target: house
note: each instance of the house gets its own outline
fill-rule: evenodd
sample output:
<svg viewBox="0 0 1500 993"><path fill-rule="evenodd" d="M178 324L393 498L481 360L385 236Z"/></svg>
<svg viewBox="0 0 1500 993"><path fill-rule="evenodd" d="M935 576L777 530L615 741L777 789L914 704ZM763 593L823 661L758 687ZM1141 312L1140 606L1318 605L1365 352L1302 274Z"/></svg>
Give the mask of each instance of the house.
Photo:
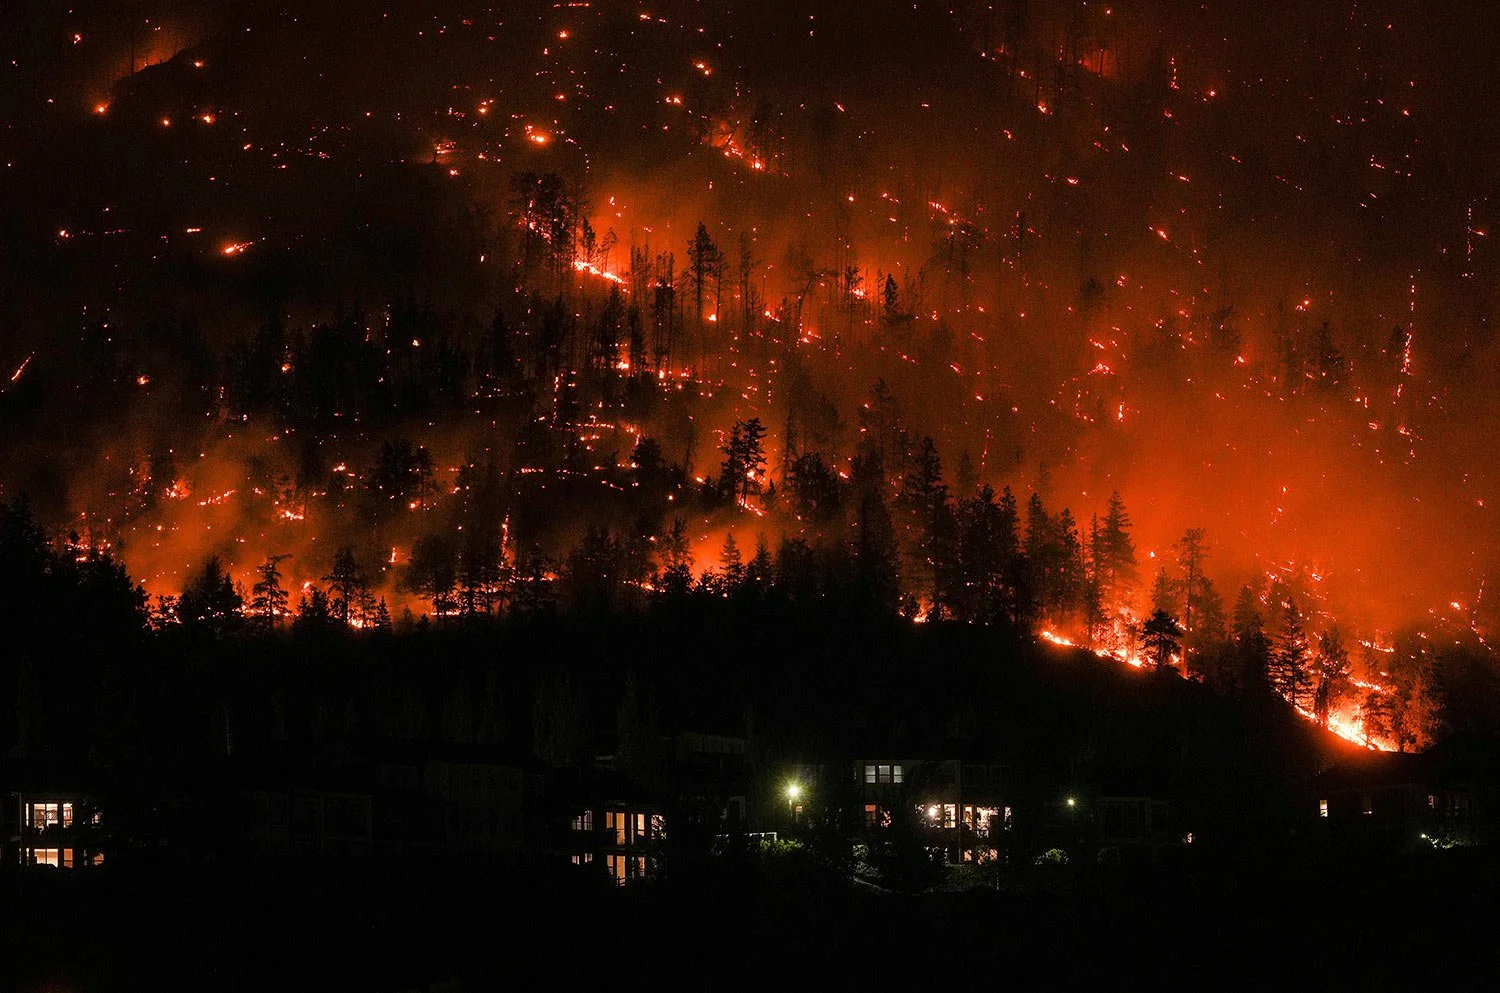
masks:
<svg viewBox="0 0 1500 993"><path fill-rule="evenodd" d="M991 858L998 854L992 844L1011 824L1012 812L1006 798L1006 767L998 763L968 761L958 758L936 759L878 757L857 759L853 763L853 777L863 829L871 833L891 826L902 806L910 806L935 845L942 845L951 861Z"/></svg>
<svg viewBox="0 0 1500 993"><path fill-rule="evenodd" d="M619 886L654 877L659 868L660 847L666 838L666 819L660 798L645 790L629 778L612 770L592 768L580 771L558 771L559 808L565 821L557 846L573 865L601 869Z"/></svg>
<svg viewBox="0 0 1500 993"><path fill-rule="evenodd" d="M218 810L232 816L229 854L255 858L366 859L456 861L489 868L528 865L545 823L545 788L541 771L527 762L479 745L443 745L379 744L339 756L278 750L252 756L238 755L224 770Z"/></svg>
<svg viewBox="0 0 1500 993"><path fill-rule="evenodd" d="M537 844L544 840L547 814L545 770L535 762L478 745L450 745L434 747L389 747L378 751L372 764L375 807L375 838L378 853L384 857L453 859L495 867L518 867L532 862Z"/></svg>
<svg viewBox="0 0 1500 993"><path fill-rule="evenodd" d="M90 796L80 792L39 791L10 793L6 809L3 858L6 862L23 866L47 866L63 869L75 869L101 866L105 860L104 814Z"/></svg>
<svg viewBox="0 0 1500 993"><path fill-rule="evenodd" d="M733 832L746 822L749 786L748 741L743 736L696 732L679 732L673 743L672 781L673 809L677 815L698 821L715 832Z"/></svg>
<svg viewBox="0 0 1500 993"><path fill-rule="evenodd" d="M1302 807L1306 816L1323 836L1363 848L1398 850L1493 843L1497 836L1497 820L1500 816L1500 739L1477 735L1453 735L1422 754L1365 753L1337 763L1316 777Z"/></svg>

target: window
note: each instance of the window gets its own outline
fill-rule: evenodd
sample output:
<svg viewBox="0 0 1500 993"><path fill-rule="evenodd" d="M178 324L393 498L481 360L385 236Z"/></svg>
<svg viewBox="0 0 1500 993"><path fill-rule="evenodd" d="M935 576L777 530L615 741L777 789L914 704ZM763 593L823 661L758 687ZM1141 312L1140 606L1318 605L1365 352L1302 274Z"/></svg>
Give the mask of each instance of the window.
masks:
<svg viewBox="0 0 1500 993"><path fill-rule="evenodd" d="M627 819L623 812L607 811L605 815L605 824L606 830L614 834L614 844L621 846L626 845Z"/></svg>
<svg viewBox="0 0 1500 993"><path fill-rule="evenodd" d="M632 816L633 826L632 843L643 843L648 840L646 815L643 813L637 813Z"/></svg>
<svg viewBox="0 0 1500 993"><path fill-rule="evenodd" d="M31 849L31 863L37 865L59 866L61 853L59 849L53 848Z"/></svg>
<svg viewBox="0 0 1500 993"><path fill-rule="evenodd" d="M904 773L903 766L899 764L865 764L864 769L864 783L869 784L901 784L904 780Z"/></svg>
<svg viewBox="0 0 1500 993"><path fill-rule="evenodd" d="M592 810L585 810L571 818L571 830L578 832L591 832L594 830Z"/></svg>
<svg viewBox="0 0 1500 993"><path fill-rule="evenodd" d="M999 818L1001 812L999 808L965 805L963 809L963 824L972 830L980 837L990 836L992 824Z"/></svg>
<svg viewBox="0 0 1500 993"><path fill-rule="evenodd" d="M1319 816L1325 819L1329 817L1329 801L1326 799L1319 799Z"/></svg>
<svg viewBox="0 0 1500 993"><path fill-rule="evenodd" d="M1430 810L1436 810L1438 803L1437 804L1438 799L1436 795L1428 794L1427 797L1427 805Z"/></svg>
<svg viewBox="0 0 1500 993"><path fill-rule="evenodd" d="M618 885L622 885L626 882L627 864L627 858L621 855L611 854L606 856L606 865L608 873Z"/></svg>
<svg viewBox="0 0 1500 993"><path fill-rule="evenodd" d="M864 805L864 814L865 824L867 828L873 828L877 826L879 818L879 810L876 804L871 803Z"/></svg>
<svg viewBox="0 0 1500 993"><path fill-rule="evenodd" d="M659 840L665 838L665 826L663 814L651 814L651 838Z"/></svg>
<svg viewBox="0 0 1500 993"><path fill-rule="evenodd" d="M593 853L584 853L582 854L575 854L571 856L571 862L575 865L582 865L591 863L593 860Z"/></svg>
<svg viewBox="0 0 1500 993"><path fill-rule="evenodd" d="M942 826L945 828L955 828L957 825L957 805L952 803L942 804Z"/></svg>

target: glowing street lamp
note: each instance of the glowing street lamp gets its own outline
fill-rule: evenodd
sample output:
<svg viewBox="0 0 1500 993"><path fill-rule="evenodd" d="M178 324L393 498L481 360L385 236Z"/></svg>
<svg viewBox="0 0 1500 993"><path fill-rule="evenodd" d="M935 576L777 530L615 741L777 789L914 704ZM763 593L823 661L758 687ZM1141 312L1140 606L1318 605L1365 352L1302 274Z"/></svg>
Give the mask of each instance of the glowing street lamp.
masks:
<svg viewBox="0 0 1500 993"><path fill-rule="evenodd" d="M1075 808L1077 805L1077 801L1075 797L1070 796L1066 798L1066 805L1070 808Z"/></svg>
<svg viewBox="0 0 1500 993"><path fill-rule="evenodd" d="M787 799L789 816L794 822L801 807L800 801L804 792L801 784L795 781L789 781L786 786L784 791Z"/></svg>

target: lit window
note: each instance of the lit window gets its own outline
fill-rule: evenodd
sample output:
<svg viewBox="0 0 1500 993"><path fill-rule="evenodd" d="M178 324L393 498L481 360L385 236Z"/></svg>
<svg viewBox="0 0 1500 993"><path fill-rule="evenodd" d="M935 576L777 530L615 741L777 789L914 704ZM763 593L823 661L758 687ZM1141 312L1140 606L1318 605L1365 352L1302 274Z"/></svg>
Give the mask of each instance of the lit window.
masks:
<svg viewBox="0 0 1500 993"><path fill-rule="evenodd" d="M62 803L62 823L63 827L71 827L73 823L74 804L70 803Z"/></svg>
<svg viewBox="0 0 1500 993"><path fill-rule="evenodd" d="M594 828L592 814L592 810L586 810L571 819L571 830L581 832L592 832Z"/></svg>
<svg viewBox="0 0 1500 993"><path fill-rule="evenodd" d="M1329 818L1329 801L1326 799L1319 799L1319 816L1322 818Z"/></svg>
<svg viewBox="0 0 1500 993"><path fill-rule="evenodd" d="M1437 795L1428 794L1427 797L1427 804L1430 810L1437 810Z"/></svg>
<svg viewBox="0 0 1500 993"><path fill-rule="evenodd" d="M872 828L877 827L879 810L876 804L865 804L864 809L865 824L867 828Z"/></svg>
<svg viewBox="0 0 1500 993"><path fill-rule="evenodd" d="M571 862L575 865L582 865L591 863L593 860L593 853L584 853L582 854L576 854L571 856Z"/></svg>
<svg viewBox="0 0 1500 993"><path fill-rule="evenodd" d="M877 782L877 773L876 766L872 764L866 764L864 767L864 782L868 784L873 784Z"/></svg>
<svg viewBox="0 0 1500 993"><path fill-rule="evenodd" d="M60 866L60 849L53 848L31 849L31 862L36 865Z"/></svg>
<svg viewBox="0 0 1500 993"><path fill-rule="evenodd" d="M957 825L957 805L952 803L942 804L942 826L945 828L955 828Z"/></svg>
<svg viewBox="0 0 1500 993"><path fill-rule="evenodd" d="M878 766L878 781L883 784L892 782L892 768L890 765L882 764Z"/></svg>
<svg viewBox="0 0 1500 993"><path fill-rule="evenodd" d="M893 782L898 784L903 783L903 767L899 764L893 766Z"/></svg>
<svg viewBox="0 0 1500 993"><path fill-rule="evenodd" d="M978 836L985 837L989 836L993 822L1000 816L1001 812L998 808L990 807L974 807L966 805L964 809L963 822L965 826L971 828Z"/></svg>

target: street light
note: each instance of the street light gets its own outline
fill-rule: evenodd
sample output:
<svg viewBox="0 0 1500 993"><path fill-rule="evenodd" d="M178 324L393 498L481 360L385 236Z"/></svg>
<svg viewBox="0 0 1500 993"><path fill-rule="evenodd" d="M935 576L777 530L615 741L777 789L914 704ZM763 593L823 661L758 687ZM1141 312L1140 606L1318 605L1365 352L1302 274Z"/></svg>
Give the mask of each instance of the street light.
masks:
<svg viewBox="0 0 1500 993"><path fill-rule="evenodd" d="M801 806L799 802L803 794L803 788L801 784L795 781L789 781L784 790L787 800L789 817L794 823Z"/></svg>
<svg viewBox="0 0 1500 993"><path fill-rule="evenodd" d="M1076 807L1077 803L1076 798L1070 796L1066 798L1066 805L1070 808Z"/></svg>

